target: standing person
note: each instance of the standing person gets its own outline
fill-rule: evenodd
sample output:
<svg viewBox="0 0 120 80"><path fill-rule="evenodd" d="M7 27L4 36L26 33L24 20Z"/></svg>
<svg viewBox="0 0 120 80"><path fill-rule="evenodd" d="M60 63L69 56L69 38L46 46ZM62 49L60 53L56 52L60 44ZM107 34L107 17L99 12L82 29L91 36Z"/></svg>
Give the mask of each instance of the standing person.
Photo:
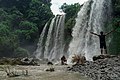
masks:
<svg viewBox="0 0 120 80"><path fill-rule="evenodd" d="M106 55L107 53L106 42L105 37L109 34L115 31L117 28L115 28L115 29L107 33L105 33L102 31L101 30L100 34L98 34L91 32L90 33L95 35L99 37L100 44L101 54L103 54L103 50L104 50Z"/></svg>

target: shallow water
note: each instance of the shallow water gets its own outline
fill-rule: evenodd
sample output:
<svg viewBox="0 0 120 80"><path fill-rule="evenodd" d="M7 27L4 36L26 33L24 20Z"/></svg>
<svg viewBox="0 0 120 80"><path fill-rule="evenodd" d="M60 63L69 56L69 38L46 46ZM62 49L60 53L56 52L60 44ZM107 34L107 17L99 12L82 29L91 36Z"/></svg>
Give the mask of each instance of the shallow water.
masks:
<svg viewBox="0 0 120 80"><path fill-rule="evenodd" d="M89 79L85 77L84 77L78 73L76 72L70 72L66 71L66 70L68 66L53 66L41 65L39 66L11 66L11 70L15 71L13 70L15 70L17 74L21 75L17 77L7 77L6 73L4 73L6 72L0 69L0 80L91 80ZM53 72L47 72L44 70L51 67L54 67L55 69L55 71ZM28 74L27 76L23 75L23 71L25 70L28 70Z"/></svg>

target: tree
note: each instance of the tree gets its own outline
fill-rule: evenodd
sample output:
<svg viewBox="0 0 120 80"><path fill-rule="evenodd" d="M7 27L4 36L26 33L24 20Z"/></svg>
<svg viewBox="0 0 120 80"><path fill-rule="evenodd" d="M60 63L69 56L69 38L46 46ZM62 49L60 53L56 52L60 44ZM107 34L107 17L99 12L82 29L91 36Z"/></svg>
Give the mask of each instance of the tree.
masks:
<svg viewBox="0 0 120 80"><path fill-rule="evenodd" d="M30 4L30 9L27 10L27 16L28 14L27 19L28 20L37 24L38 28L40 32L39 32L40 34L42 30L47 21L49 21L49 20L53 15L53 14L50 8L50 5L45 4L45 1L44 3L42 2L43 0L42 1L38 0L32 0L32 2Z"/></svg>
<svg viewBox="0 0 120 80"><path fill-rule="evenodd" d="M4 57L2 56L6 57L10 56L9 57L13 55L14 51L18 46L18 43L17 36L13 34L15 33L11 32L10 28L6 25L2 23L0 23L0 57Z"/></svg>
<svg viewBox="0 0 120 80"><path fill-rule="evenodd" d="M36 25L36 24L33 23L28 21L21 21L19 25L19 27L15 32L18 34L20 42L21 41L33 41L33 43L35 39L39 37L37 36L38 34L38 29Z"/></svg>
<svg viewBox="0 0 120 80"><path fill-rule="evenodd" d="M112 14L113 17L111 22L112 23L108 24L113 26L110 28L114 29L114 28L118 27L116 31L112 34L110 35L111 39L110 45L109 46L109 50L110 54L120 54L120 27L119 29L120 25L115 25L119 23L120 23L120 0L112 0L113 16ZM109 27L110 27L110 26L109 25Z"/></svg>
<svg viewBox="0 0 120 80"><path fill-rule="evenodd" d="M36 43L42 30L44 26L53 16L53 14L50 8L51 4L50 1L52 0L0 0L0 52L1 56L12 56L14 54L18 51L18 55L21 51L25 52L25 50L21 48L19 52L18 47L22 47L23 48L23 45L30 46L35 46L33 45L38 43Z"/></svg>

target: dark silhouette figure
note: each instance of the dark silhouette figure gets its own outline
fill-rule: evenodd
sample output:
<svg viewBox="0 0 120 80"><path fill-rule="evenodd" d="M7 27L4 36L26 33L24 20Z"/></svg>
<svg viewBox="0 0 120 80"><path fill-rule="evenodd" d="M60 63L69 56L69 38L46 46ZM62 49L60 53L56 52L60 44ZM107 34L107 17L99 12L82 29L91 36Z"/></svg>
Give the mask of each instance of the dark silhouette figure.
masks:
<svg viewBox="0 0 120 80"><path fill-rule="evenodd" d="M65 65L66 63L64 62L67 62L66 57L63 55L61 58L61 65Z"/></svg>
<svg viewBox="0 0 120 80"><path fill-rule="evenodd" d="M91 32L90 33L98 36L99 38L100 44L101 54L103 54L103 50L105 50L106 55L107 53L106 42L105 37L109 34L115 31L117 28L115 28L115 29L109 32L104 34L103 30L102 32L101 30L100 34L98 34Z"/></svg>

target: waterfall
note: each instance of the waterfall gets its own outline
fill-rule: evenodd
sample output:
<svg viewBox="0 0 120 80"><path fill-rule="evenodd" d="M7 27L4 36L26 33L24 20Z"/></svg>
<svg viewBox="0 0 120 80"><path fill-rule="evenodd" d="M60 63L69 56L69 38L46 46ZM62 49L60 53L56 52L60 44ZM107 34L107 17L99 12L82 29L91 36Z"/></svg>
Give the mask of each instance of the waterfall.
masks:
<svg viewBox="0 0 120 80"><path fill-rule="evenodd" d="M64 25L65 15L57 15L57 16L53 18L51 22L47 33L48 33L46 38L45 45L42 45L43 39L42 39L45 35L44 36L46 29L45 31L46 27L46 25L44 28L41 34L38 45L37 50L34 52L38 53L36 54L36 58L41 59L45 59L50 61L53 60L51 61L56 61L60 59L62 55L63 56L64 54L64 50L63 52L64 48L64 45L63 47L64 43ZM43 49L44 46L44 51Z"/></svg>
<svg viewBox="0 0 120 80"><path fill-rule="evenodd" d="M99 55L100 53L99 42L99 38L97 36L90 34L90 32L94 32L98 34L101 32L99 31L103 31L105 30L105 26L107 22L110 18L111 10L111 0L90 0L86 2L78 13L78 15L76 19L76 23L73 29L72 36L73 38L69 46L69 50L68 50L70 57L70 59L73 54L81 54L85 55L86 59L88 60L92 60L92 57L95 55Z"/></svg>
<svg viewBox="0 0 120 80"><path fill-rule="evenodd" d="M51 51L51 49L52 49L54 44L53 43L54 38L53 33L52 33L54 28L55 18L53 18L50 25L48 32L47 39L45 46L44 57L46 59L48 59L49 55ZM58 18L57 16L56 20L58 21L59 16Z"/></svg>
<svg viewBox="0 0 120 80"><path fill-rule="evenodd" d="M44 41L43 43L45 37L45 33L48 25L48 23L46 23L40 36L39 41L37 45L38 46L36 51L35 52L36 55L34 56L37 58L42 58L43 57L42 53L44 52L44 45L43 47L44 43L43 45Z"/></svg>

